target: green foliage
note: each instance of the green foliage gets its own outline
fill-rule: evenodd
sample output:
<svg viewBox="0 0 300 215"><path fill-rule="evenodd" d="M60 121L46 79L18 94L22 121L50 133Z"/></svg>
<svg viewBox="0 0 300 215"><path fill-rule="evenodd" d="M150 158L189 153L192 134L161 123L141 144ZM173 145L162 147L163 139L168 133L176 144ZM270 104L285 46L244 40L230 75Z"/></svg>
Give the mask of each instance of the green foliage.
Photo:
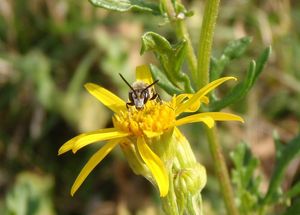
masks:
<svg viewBox="0 0 300 215"><path fill-rule="evenodd" d="M80 130L90 130L90 124L97 128L104 127L110 118L97 102L91 103L82 86L85 82L90 81L109 87L112 91L122 95L127 93L119 83L118 72L127 73L129 77L137 64L153 61L145 54L141 60L136 56L139 38L143 35L141 53L153 52L160 65L151 65L151 71L161 88L171 95L195 91L190 83L195 83L190 76L191 72L185 64L189 58L187 33L191 33L189 38L192 46L199 43L195 40L203 18L199 13L189 20L193 10L205 12L202 2L197 1L113 0L88 0L92 3L85 1L0 1L0 172L0 185L1 189L0 206L0 215L4 205L8 214L46 214L47 209L53 215L53 207L61 214L84 214L85 205L90 205L94 196L82 194L70 200L67 195L71 184L83 159L68 161L68 158L59 160L55 157L58 147L65 141ZM223 76L225 70L233 68L240 78L238 84L220 100L212 96L208 110L217 111L228 107L232 104L244 101L251 89L256 88L256 96L259 103L253 104L260 108L256 119L258 124L266 120L271 128L276 127L283 133L295 134L297 130L295 124L300 116L300 63L300 39L300 10L296 1L282 1L281 5L268 0L263 4L259 1L238 1L234 4L223 1L213 47L220 56L211 57L210 74L210 81ZM266 193L262 193L258 186L262 168L247 146L241 143L232 154L234 166L233 181L236 187L236 200L242 213L279 214L275 209L287 210L282 215L300 215L300 182L295 180L292 186L283 192L280 185L285 184L285 175L289 163L299 157L299 135L289 143L283 145L276 137L276 165L271 178L264 178L270 184ZM97 187L103 187L100 178L111 182L101 190L101 200L110 201L124 194L122 190L128 191L136 186L136 181L114 180L104 174L95 179ZM211 187L207 186L204 190L204 214L224 214L216 182ZM204 144L198 144L199 155L206 164L208 174L208 183L215 182L210 157L201 150L206 149ZM18 174L32 168L51 175L50 179L41 175L31 174L26 175ZM263 49L272 43L272 60L261 80L257 81L270 55L271 48ZM203 139L203 135L196 132L190 132L193 143ZM230 41L222 51L223 43L245 33L252 36ZM243 64L246 56L252 59L247 69ZM165 2L169 2L174 11L168 18L169 8ZM221 132L222 143L226 144L228 136L224 137ZM251 113L244 112L245 119L252 117ZM53 191L57 198L51 199L49 193ZM131 210L141 214L137 205ZM122 188L117 192L111 192L115 187ZM45 210L39 209L41 205L47 205ZM60 165L66 166L65 171L61 171ZM117 207L116 202L110 202L113 207ZM104 9L115 11L108 14ZM52 176L56 181L54 190ZM139 192L136 203L141 200ZM184 29L187 20L189 29ZM235 142L234 136L228 142ZM258 58L254 57L258 53L262 53ZM187 127L190 131L196 127Z"/></svg>
<svg viewBox="0 0 300 215"><path fill-rule="evenodd" d="M51 193L54 185L52 177L46 176L41 176L28 172L24 172L18 175L17 180L13 188L6 196L5 215L54 215L55 213L53 208L53 204L51 198Z"/></svg>
<svg viewBox="0 0 300 215"><path fill-rule="evenodd" d="M218 111L240 100L246 96L249 91L253 86L261 72L262 72L271 52L271 47L267 47L262 53L256 62L253 60L250 62L246 76L243 81L238 84L224 97L220 100L216 100L211 103L210 108L211 111ZM241 46L235 46L240 48L237 51L237 53L241 53L244 52L239 50L244 50L245 46L245 42L244 44L243 42ZM235 50L232 48L228 48L228 50ZM222 61L220 61L222 66L223 65ZM236 56L232 54L231 54L231 56ZM221 66L215 66L218 67L223 67Z"/></svg>
<svg viewBox="0 0 300 215"><path fill-rule="evenodd" d="M216 59L218 58L212 57L211 60L211 80L215 80L218 79L223 72L225 67L229 64L232 60L237 59L243 56L245 52L252 40L250 37L243 37L243 38L231 41L228 44L225 48L220 58Z"/></svg>
<svg viewBox="0 0 300 215"><path fill-rule="evenodd" d="M105 8L105 9L110 10L122 12L131 11L129 10L145 12L150 12L154 14L160 14L159 6L153 2L141 0L121 0L123 1L117 0L88 0L95 6Z"/></svg>
<svg viewBox="0 0 300 215"><path fill-rule="evenodd" d="M33 82L35 89L36 96L41 105L47 110L59 113L63 115L67 121L74 125L78 124L78 114L75 112L65 111L72 107L80 105L81 100L78 98L81 93L82 86L87 75L89 69L91 65L95 60L97 55L93 49L92 51L85 56L81 61L75 71L75 74L70 81L67 91L62 91L57 88L56 84L51 75L51 66L50 59L43 54L36 51L30 52L22 58L16 59L16 64L18 65L18 69L23 72L23 74Z"/></svg>
<svg viewBox="0 0 300 215"><path fill-rule="evenodd" d="M253 157L252 153L246 143L240 143L230 155L235 167L232 173L232 180L236 187L237 199L239 206L240 213L243 215L259 213L260 214L266 214L266 208L269 206L278 204L284 202L288 202L292 198L300 194L300 182L297 183L284 193L281 188L284 178L284 174L288 166L294 158L299 158L300 152L300 134L288 143L284 145L279 141L279 137L275 134L274 141L276 145L276 158L275 167L271 178L267 192L263 195L259 189L261 180L260 177L255 175L258 171L258 167L259 163L257 158ZM299 207L293 203L292 208L288 208L284 214L298 214L294 211L299 211Z"/></svg>
<svg viewBox="0 0 300 215"><path fill-rule="evenodd" d="M277 135L275 133L274 140L275 138L276 150L276 159L275 166L269 185L268 190L262 202L263 205L272 203L277 202L279 197L283 195L281 191L280 186L282 184L284 177L285 170L287 169L289 163L293 160L298 157L299 159L300 151L300 135L299 135L292 140L286 144L282 144L279 139ZM300 194L299 184L297 184L290 190L289 195L294 196Z"/></svg>
<svg viewBox="0 0 300 215"><path fill-rule="evenodd" d="M172 84L164 73L156 66L152 64L150 64L151 72L155 80L159 80L158 85L170 95L178 94L183 93L183 90L182 90L178 88Z"/></svg>
<svg viewBox="0 0 300 215"><path fill-rule="evenodd" d="M147 51L152 51L160 63L162 69L157 68L156 66L152 65L152 73L156 79L160 80L159 85L170 95L186 92L190 93L195 92L191 85L190 77L185 73L181 69L186 56L186 41L184 40L172 46L167 39L157 33L151 32L147 32L142 37L142 42L141 55ZM243 81L239 83L224 97L220 100L216 100L215 97L208 108L212 111L218 111L244 98L253 86L262 71L271 53L271 47L267 47L262 53L256 63L253 59L250 64L246 76ZM223 72L225 67L234 59L240 58L245 52L251 41L251 37L244 37L244 38L232 41L224 49L223 53L219 59L212 58L212 69L211 67L212 80L219 78Z"/></svg>
<svg viewBox="0 0 300 215"><path fill-rule="evenodd" d="M300 201L298 198L292 205L292 206L287 209L282 215L295 215L300 214Z"/></svg>
<svg viewBox="0 0 300 215"><path fill-rule="evenodd" d="M261 195L259 191L260 182L261 180L259 176L255 176L255 172L259 164L259 160L253 156L247 144L242 141L230 155L231 158L235 167L232 173L232 181L236 186L237 200L241 214L253 214L257 208L257 205Z"/></svg>
<svg viewBox="0 0 300 215"><path fill-rule="evenodd" d="M142 43L141 54L143 54L147 51L153 51L156 57L159 61L161 65L163 71L165 75L173 85L176 88L182 89L181 88L180 84L183 84L183 90L190 93L195 91L191 88L191 83L189 77L185 73L181 72L181 68L185 58L186 54L186 41L184 40L172 46L167 39L160 35L156 33L152 32L146 32L142 37ZM167 92L172 92L172 89L166 89ZM157 74L159 70L157 68L155 72ZM167 85L169 84L164 84ZM163 86L165 85L160 85Z"/></svg>

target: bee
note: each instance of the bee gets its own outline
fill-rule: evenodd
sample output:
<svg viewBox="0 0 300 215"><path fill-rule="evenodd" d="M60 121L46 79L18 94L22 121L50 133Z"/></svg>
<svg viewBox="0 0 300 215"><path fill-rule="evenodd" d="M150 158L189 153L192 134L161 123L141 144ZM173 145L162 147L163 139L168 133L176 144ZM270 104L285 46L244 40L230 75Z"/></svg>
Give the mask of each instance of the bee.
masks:
<svg viewBox="0 0 300 215"><path fill-rule="evenodd" d="M128 85L131 90L129 93L129 102L126 103L126 107L133 106L138 110L142 110L147 102L150 100L154 100L158 98L160 100L161 100L159 94L157 94L154 90L152 86L156 84L159 80L154 81L154 82L149 85L146 83L142 81L137 81L132 84L132 86L128 83L124 77L119 73L119 74L125 83Z"/></svg>

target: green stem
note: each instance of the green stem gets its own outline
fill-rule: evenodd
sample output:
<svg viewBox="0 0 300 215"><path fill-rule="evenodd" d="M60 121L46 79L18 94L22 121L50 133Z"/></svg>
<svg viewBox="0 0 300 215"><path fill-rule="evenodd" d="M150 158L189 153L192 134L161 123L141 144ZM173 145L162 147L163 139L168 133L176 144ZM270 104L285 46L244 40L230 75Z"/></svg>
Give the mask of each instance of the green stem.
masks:
<svg viewBox="0 0 300 215"><path fill-rule="evenodd" d="M198 57L197 78L196 80L198 87L202 87L209 83L210 63L212 45L215 27L216 22L218 14L220 0L207 0L206 3L204 13L202 26L200 34L199 42ZM235 208L233 191L231 185L227 167L217 135L217 128L211 129L206 128L206 132L211 152L220 186L224 201L228 214L233 215L237 215L238 213L236 206Z"/></svg>
<svg viewBox="0 0 300 215"><path fill-rule="evenodd" d="M214 163L216 173L220 184L221 192L223 196L225 204L227 210L227 214L233 215L237 215L238 213L234 203L234 198L233 191L231 186L228 172L225 161L220 144L218 141L217 132L217 128L211 129L207 128L206 131L208 138L210 149Z"/></svg>
<svg viewBox="0 0 300 215"><path fill-rule="evenodd" d="M171 1L169 0L163 0L161 1L165 9L169 19L175 29L177 37L180 39L184 39L186 41L187 45L187 59L189 68L193 78L195 80L197 73L197 59L195 53L187 28L184 21L184 16L182 20L182 18L178 18ZM182 3L180 2L182 1L178 0L178 3Z"/></svg>
<svg viewBox="0 0 300 215"><path fill-rule="evenodd" d="M215 26L218 14L219 4L220 0L207 0L205 6L203 20L200 34L198 52L198 61L197 74L196 81L199 88L205 86L209 81L209 70L211 54L212 45L214 33Z"/></svg>
<svg viewBox="0 0 300 215"><path fill-rule="evenodd" d="M194 48L193 48L191 40L185 24L183 20L178 20L176 24L177 28L176 33L177 31L177 36L182 39L185 39L187 43L187 57L188 65L192 75L193 79L195 80L197 73L197 60L195 54Z"/></svg>

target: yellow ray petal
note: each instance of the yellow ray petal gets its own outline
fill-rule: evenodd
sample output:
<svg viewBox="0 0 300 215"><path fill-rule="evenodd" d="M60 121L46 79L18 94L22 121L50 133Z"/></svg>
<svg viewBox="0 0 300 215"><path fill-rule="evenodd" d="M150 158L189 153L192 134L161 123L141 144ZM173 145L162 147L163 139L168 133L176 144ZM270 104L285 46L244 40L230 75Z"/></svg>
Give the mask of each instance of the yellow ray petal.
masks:
<svg viewBox="0 0 300 215"><path fill-rule="evenodd" d="M176 110L176 115L178 115L185 111L196 102L199 100L200 100L200 102L203 97L204 96L211 91L224 82L228 80L236 80L236 78L232 77L225 77L218 79L208 84L202 88L197 92L189 99L185 102L179 105Z"/></svg>
<svg viewBox="0 0 300 215"><path fill-rule="evenodd" d="M187 112L194 112L198 110L200 107L202 102L203 103L208 104L209 102L209 98L206 96L204 96L198 100L193 104L190 106L189 106L187 110L184 111ZM176 96L176 107L177 107L188 100L190 98L195 94L180 94Z"/></svg>
<svg viewBox="0 0 300 215"><path fill-rule="evenodd" d="M143 137L139 137L137 140L137 147L140 154L143 160L146 164L147 166L150 170L153 176L154 177L160 192L160 196L162 197L166 196L169 190L169 183L168 174L166 169L163 163L159 157L154 153L146 143Z"/></svg>
<svg viewBox="0 0 300 215"><path fill-rule="evenodd" d="M179 126L185 124L196 122L202 122L206 124L209 128L212 128L213 127L215 123L214 124L214 119L208 116L198 116L198 114L194 114L196 115L193 115L186 117L180 119L175 122L175 126Z"/></svg>
<svg viewBox="0 0 300 215"><path fill-rule="evenodd" d="M202 113L196 114L182 118L176 121L175 124L177 126L189 123L199 122L203 122L209 126L207 127L210 127L208 123L206 122L211 123L206 120L209 118L214 121L237 121L244 122L244 120L239 116L232 114L228 113L216 112L205 112L207 113Z"/></svg>
<svg viewBox="0 0 300 215"><path fill-rule="evenodd" d="M207 112L202 114L206 114L206 116L210 116L212 118L216 121L239 121L243 123L244 123L244 119L241 117L237 115L229 113L219 112Z"/></svg>
<svg viewBox="0 0 300 215"><path fill-rule="evenodd" d="M60 155L64 153L65 153L73 148L74 144L82 135L83 134L79 135L71 139L65 143L59 148L58 155Z"/></svg>
<svg viewBox="0 0 300 215"><path fill-rule="evenodd" d="M77 177L71 189L71 195L73 196L74 194L81 185L86 178L90 173L104 158L118 143L118 140L115 140L111 141L106 144L95 153L89 160L83 168L80 173Z"/></svg>
<svg viewBox="0 0 300 215"><path fill-rule="evenodd" d="M114 128L111 128L107 129L103 129L87 133L80 135L80 137L75 140L77 142L74 142L72 149L73 153L75 153L80 149L92 143L101 141L108 140L112 139L125 137L131 135L128 133L119 131L118 129Z"/></svg>
<svg viewBox="0 0 300 215"><path fill-rule="evenodd" d="M108 90L98 85L92 83L88 83L84 85L88 92L98 99L99 101L116 113L120 111L121 110L126 110L126 105L125 101L124 101L114 94Z"/></svg>
<svg viewBox="0 0 300 215"><path fill-rule="evenodd" d="M115 128L104 128L106 129L101 129L94 131L81 134L76 136L65 143L61 146L58 152L58 155L60 155L72 149L78 141L87 136L94 135L94 134L109 133L117 131L119 131ZM97 142L95 141L97 140L93 141L90 143L95 142Z"/></svg>
<svg viewBox="0 0 300 215"><path fill-rule="evenodd" d="M153 82L152 76L148 65L143 65L136 67L136 80L138 81L142 81L148 84L152 84Z"/></svg>

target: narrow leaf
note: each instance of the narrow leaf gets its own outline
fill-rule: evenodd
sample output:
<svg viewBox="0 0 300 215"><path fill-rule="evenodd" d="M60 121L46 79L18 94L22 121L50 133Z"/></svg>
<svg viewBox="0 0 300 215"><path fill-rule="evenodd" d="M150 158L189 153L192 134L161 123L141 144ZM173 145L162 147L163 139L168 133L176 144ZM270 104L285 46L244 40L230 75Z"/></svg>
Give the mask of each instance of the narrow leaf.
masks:
<svg viewBox="0 0 300 215"><path fill-rule="evenodd" d="M257 79L261 72L262 72L265 65L271 53L271 46L269 46L269 47L265 49L256 62L256 68L255 75L252 85L254 84L254 83Z"/></svg>
<svg viewBox="0 0 300 215"><path fill-rule="evenodd" d="M260 56L257 61L257 63L253 60L250 64L248 69L246 78L240 83L235 86L231 92L222 99L217 101L213 101L211 104L210 109L212 111L218 111L227 106L231 104L236 102L246 96L263 70L264 67L270 55L271 51L271 47L269 47L264 50ZM216 60L215 58L212 62L212 65L214 65L215 69L220 69L217 61ZM212 72L212 74L217 77L219 76L218 71L216 71Z"/></svg>
<svg viewBox="0 0 300 215"><path fill-rule="evenodd" d="M291 189L286 192L285 196L288 198L292 198L300 194L300 182L297 182Z"/></svg>
<svg viewBox="0 0 300 215"><path fill-rule="evenodd" d="M248 92L251 89L254 77L255 77L255 70L256 66L255 61L251 61L251 62L248 69L246 78L241 82L234 87L224 98L218 101L214 101L212 102L210 107L210 111L218 111L227 106L244 97Z"/></svg>
<svg viewBox="0 0 300 215"><path fill-rule="evenodd" d="M270 182L267 193L263 200L262 204L267 204L273 201L272 197L274 196L272 195L276 195L277 191L281 184L284 177L284 174L287 167L290 162L297 157L299 157L300 151L300 135L297 136L297 137L292 140L282 148L280 149L277 148L277 150L281 150L281 152L280 153L276 153L276 163Z"/></svg>

